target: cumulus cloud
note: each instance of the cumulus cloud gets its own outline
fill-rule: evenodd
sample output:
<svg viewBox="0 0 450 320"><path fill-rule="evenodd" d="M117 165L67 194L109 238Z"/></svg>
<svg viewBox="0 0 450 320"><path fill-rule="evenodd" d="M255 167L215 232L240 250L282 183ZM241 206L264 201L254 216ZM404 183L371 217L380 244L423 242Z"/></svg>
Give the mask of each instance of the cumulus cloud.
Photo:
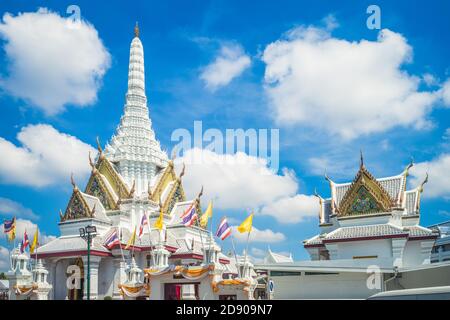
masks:
<svg viewBox="0 0 450 320"><path fill-rule="evenodd" d="M20 13L16 16L6 13L0 23L0 37L5 40L4 50L6 54L8 75L2 75L0 86L7 92L12 95L28 102L33 106L38 108L48 115L52 115L62 112L65 106L70 104L81 107L95 103L102 78L110 65L110 55L104 46L94 26L83 20L75 21L61 17L56 13L42 8L35 12Z"/></svg>
<svg viewBox="0 0 450 320"><path fill-rule="evenodd" d="M183 179L188 195L192 197L196 195L202 186L204 186L204 199L213 199L215 207L219 209L229 209L256 208L260 206L268 204L277 199L287 195L294 195L297 190L297 181L295 175L292 171L286 170L280 175L273 172L268 168L265 160L253 157L241 152L234 154L218 154L209 150L194 148L185 152L183 158L178 158L176 162L179 170L181 163L186 163L186 174Z"/></svg>
<svg viewBox="0 0 450 320"><path fill-rule="evenodd" d="M6 248L2 246L0 246L0 271L3 272L8 271L10 268L10 263L9 250Z"/></svg>
<svg viewBox="0 0 450 320"><path fill-rule="evenodd" d="M16 238L17 242L22 241L23 237L25 230L31 243L32 240L35 232L38 227L37 224L36 224L29 220L25 219L16 219ZM40 230L39 229L40 234L39 237L39 241L40 245L46 244L47 243L56 238L56 236L50 235L48 235ZM3 234L4 227L2 224L0 227L0 230Z"/></svg>
<svg viewBox="0 0 450 320"><path fill-rule="evenodd" d="M253 226L252 231L250 234L249 242L273 243L281 242L287 239L284 234L280 232L275 232L270 229L260 230ZM247 233L243 234L239 233L236 229L238 227L232 227L234 236L238 242L247 242Z"/></svg>
<svg viewBox="0 0 450 320"><path fill-rule="evenodd" d="M397 126L412 127L418 129L428 128L430 124L427 117L434 104L441 98L440 91L419 91L421 78L407 73L401 66L412 61L412 48L401 34L385 29L380 32L377 41L362 40L353 42L331 36L329 30L313 27L298 27L288 32L284 38L270 44L265 48L262 58L266 65L264 77L266 92L270 100L274 118L280 125L289 126L303 125L350 140L359 136L385 131Z"/></svg>
<svg viewBox="0 0 450 320"><path fill-rule="evenodd" d="M445 105L450 106L450 79L444 83L442 90L442 95L444 102Z"/></svg>
<svg viewBox="0 0 450 320"><path fill-rule="evenodd" d="M39 124L37 125L29 125L21 129L17 137L22 146L17 146L5 139L0 137L0 153L2 156L2 161L0 161L0 182L32 186L41 187L67 180L73 172L76 178L85 177L90 171L88 160L88 153L96 154L96 150L89 145L70 135L62 133L58 131L50 125Z"/></svg>
<svg viewBox="0 0 450 320"><path fill-rule="evenodd" d="M0 197L0 215L11 216L21 217L30 219L35 220L39 219L39 216L34 213L31 209L25 207L21 204L10 199L6 198Z"/></svg>
<svg viewBox="0 0 450 320"><path fill-rule="evenodd" d="M450 172L450 154L446 153L434 159L428 161L417 163L411 170L410 187L417 187L424 179L428 172L429 177L428 182L425 186L423 196L426 197L435 198L439 197L450 198L450 181L448 177L448 172Z"/></svg>
<svg viewBox="0 0 450 320"><path fill-rule="evenodd" d="M222 46L218 55L213 62L205 67L201 73L200 77L209 89L214 90L227 85L235 78L239 76L250 66L251 62L250 56L246 55L242 47L237 44L228 44Z"/></svg>
<svg viewBox="0 0 450 320"><path fill-rule="evenodd" d="M275 201L268 205L262 208L260 213L263 215L268 215L273 217L281 223L298 223L308 218L317 218L319 210L319 204L318 199L314 196L300 194L290 197L285 197Z"/></svg>

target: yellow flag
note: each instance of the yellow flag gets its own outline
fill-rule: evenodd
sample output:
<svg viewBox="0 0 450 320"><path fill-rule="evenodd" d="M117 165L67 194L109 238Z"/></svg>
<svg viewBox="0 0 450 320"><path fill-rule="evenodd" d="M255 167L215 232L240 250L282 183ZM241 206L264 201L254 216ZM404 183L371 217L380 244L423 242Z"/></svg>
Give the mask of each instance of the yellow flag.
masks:
<svg viewBox="0 0 450 320"><path fill-rule="evenodd" d="M132 246L134 245L136 236L136 227L135 227L133 232L132 235L128 241L127 246L126 244L125 250L127 250Z"/></svg>
<svg viewBox="0 0 450 320"><path fill-rule="evenodd" d="M34 252L38 245L38 229L36 229L33 239L32 243L30 247L30 253L34 253Z"/></svg>
<svg viewBox="0 0 450 320"><path fill-rule="evenodd" d="M16 236L16 232L15 225L12 230L8 233L7 232L8 241L12 242L15 238Z"/></svg>
<svg viewBox="0 0 450 320"><path fill-rule="evenodd" d="M206 210L203 214L200 219L200 223L201 227L206 228L206 227L208 223L209 218L211 218L213 214L213 208L212 201L210 201L208 206Z"/></svg>
<svg viewBox="0 0 450 320"><path fill-rule="evenodd" d="M252 228L253 215L255 215L252 213L245 219L237 229L240 233L251 232Z"/></svg>
<svg viewBox="0 0 450 320"><path fill-rule="evenodd" d="M163 216L163 212L161 208L160 213L160 214L158 218L155 222L154 224L154 228L156 228L161 231L163 228L164 223Z"/></svg>

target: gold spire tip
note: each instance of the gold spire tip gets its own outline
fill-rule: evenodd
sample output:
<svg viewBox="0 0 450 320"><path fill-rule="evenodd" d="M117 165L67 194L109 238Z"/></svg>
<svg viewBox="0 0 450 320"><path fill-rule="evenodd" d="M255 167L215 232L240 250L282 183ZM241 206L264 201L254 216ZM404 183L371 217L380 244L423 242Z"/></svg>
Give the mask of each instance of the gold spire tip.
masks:
<svg viewBox="0 0 450 320"><path fill-rule="evenodd" d="M139 37L140 33L140 31L139 26L137 21L134 29L135 37Z"/></svg>

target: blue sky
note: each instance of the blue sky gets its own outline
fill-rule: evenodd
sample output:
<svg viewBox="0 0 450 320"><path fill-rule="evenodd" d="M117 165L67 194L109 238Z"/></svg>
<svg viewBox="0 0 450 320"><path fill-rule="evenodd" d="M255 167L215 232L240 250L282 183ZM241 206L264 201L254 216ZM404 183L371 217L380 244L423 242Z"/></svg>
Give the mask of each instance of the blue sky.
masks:
<svg viewBox="0 0 450 320"><path fill-rule="evenodd" d="M381 28L390 30L385 45L362 50L363 42L377 45L380 30L369 30L366 25L368 1L137 1L78 2L82 19L98 32L96 46L90 47L102 62L91 69L101 74L94 82L94 99L81 103L69 98L63 106L41 107L39 103L8 87L19 61L6 46L14 41L22 49L28 45L12 38L18 33L0 26L0 109L0 138L20 148L23 143L17 136L25 128L39 124L48 126L47 134L66 134L76 138L83 150L95 145L96 135L104 142L110 138L121 116L126 88L129 48L135 22L139 21L145 52L147 93L153 127L163 147L169 150L174 146L170 136L177 127L192 130L194 121L202 119L204 128L216 128L223 131L228 128L278 128L280 132L280 170L277 177L288 190L290 199L300 194L311 198L315 188L324 196L329 196L328 186L323 177L325 170L335 181L350 181L357 172L360 148L364 151L366 166L376 177L399 174L413 157L417 165L411 176L411 187L416 187L428 170L431 179L425 189L422 205L421 225L428 225L450 219L450 179L445 179L450 168L449 86L445 86L450 76L450 45L448 40L450 3L446 1L376 1L381 9ZM46 235L58 235L59 208L64 211L71 192L69 168L56 174L53 168L43 168L34 183L25 183L0 164L0 198L3 202L0 217L7 218L12 211L38 225ZM287 223L272 210L279 198L249 201L264 214L257 214L254 224L260 230L271 230L276 235L270 244L259 241L251 244L255 257L269 245L275 251L292 252L296 259L308 258L300 241L317 233L317 215L292 200L294 214L297 218ZM8 12L15 18L20 13L35 12L42 6L60 16L67 17L66 10L71 1L1 1L0 14ZM243 58L241 69L216 86L202 74L221 57L233 59ZM248 206L229 205L224 202L215 212L216 217L225 214L237 220L242 219ZM351 75L360 67L355 86L361 83L381 101L364 101L365 96L354 94ZM296 68L297 64L312 67L309 75L292 73L289 79L278 68ZM303 45L318 53L317 57L295 56ZM355 65L341 60L341 52L355 53ZM20 30L31 39L41 36L38 29ZM69 56L56 58L49 66L70 63ZM308 92L295 93L296 82L308 84ZM42 44L29 44L29 51L34 54L40 50ZM64 156L55 156L50 166L66 161ZM283 115L304 111L304 116L293 119ZM397 113L389 109L389 101L399 104ZM44 68L36 68L37 78L49 71ZM43 176L55 176L50 182L38 183ZM28 130L28 138L43 131ZM379 69L387 78L375 76ZM291 174L283 174L283 167L291 170ZM322 55L320 49L324 46L329 49ZM55 97L60 93L55 83ZM289 53L280 51L283 44ZM297 190L291 192L294 181ZM0 245L7 246L3 238Z"/></svg>

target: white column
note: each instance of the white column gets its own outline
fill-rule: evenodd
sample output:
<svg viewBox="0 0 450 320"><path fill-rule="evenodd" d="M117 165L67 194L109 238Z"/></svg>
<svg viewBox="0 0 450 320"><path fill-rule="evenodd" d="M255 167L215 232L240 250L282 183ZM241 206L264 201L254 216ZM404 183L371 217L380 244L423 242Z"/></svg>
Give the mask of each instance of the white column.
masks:
<svg viewBox="0 0 450 320"><path fill-rule="evenodd" d="M126 262L121 259L121 257L118 257L114 259L114 273L113 294L113 299L121 299L120 291L118 286L126 281L127 276L126 273Z"/></svg>
<svg viewBox="0 0 450 320"><path fill-rule="evenodd" d="M395 239L392 239L392 249L393 265L398 267L402 267L403 265L403 255L404 249L406 245L407 239L405 238L399 238Z"/></svg>
<svg viewBox="0 0 450 320"><path fill-rule="evenodd" d="M99 266L101 259L101 257L95 256L91 256L90 259L90 299L93 300L97 300L98 298L98 276ZM83 259L84 269L84 299L88 298L87 297L87 284L88 280L87 279L88 271L87 256L83 256L82 261Z"/></svg>
<svg viewBox="0 0 450 320"><path fill-rule="evenodd" d="M429 240L423 241L421 243L421 259L423 264L430 264L431 252L435 242L434 238L433 240Z"/></svg>

